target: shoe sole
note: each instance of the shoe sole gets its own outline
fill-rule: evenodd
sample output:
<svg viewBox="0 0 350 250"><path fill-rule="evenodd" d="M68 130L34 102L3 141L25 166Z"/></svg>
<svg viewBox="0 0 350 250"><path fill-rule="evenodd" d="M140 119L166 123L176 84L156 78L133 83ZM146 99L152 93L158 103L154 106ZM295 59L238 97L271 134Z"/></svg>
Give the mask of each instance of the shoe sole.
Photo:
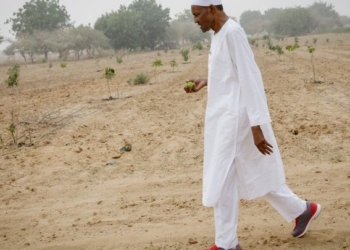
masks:
<svg viewBox="0 0 350 250"><path fill-rule="evenodd" d="M296 236L295 237L299 238L305 235L308 230L310 226L313 221L314 220L318 217L321 212L321 210L322 208L320 204L317 204L317 209L315 213L310 219L305 229L300 235Z"/></svg>

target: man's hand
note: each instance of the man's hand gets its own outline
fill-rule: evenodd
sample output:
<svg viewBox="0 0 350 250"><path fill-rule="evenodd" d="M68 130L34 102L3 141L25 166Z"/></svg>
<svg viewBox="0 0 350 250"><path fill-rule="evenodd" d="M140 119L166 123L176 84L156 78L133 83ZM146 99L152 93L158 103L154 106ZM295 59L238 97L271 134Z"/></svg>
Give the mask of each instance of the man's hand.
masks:
<svg viewBox="0 0 350 250"><path fill-rule="evenodd" d="M195 86L191 87L187 85L185 85L184 89L186 92L187 93L192 93L197 92L204 87L207 86L207 79L189 79L191 80L187 80L186 83L189 82L193 82Z"/></svg>
<svg viewBox="0 0 350 250"><path fill-rule="evenodd" d="M274 147L268 143L265 139L262 131L260 127L261 126L254 126L251 128L252 130L254 141L254 143L260 152L265 155L267 154L269 155L273 153L272 148Z"/></svg>

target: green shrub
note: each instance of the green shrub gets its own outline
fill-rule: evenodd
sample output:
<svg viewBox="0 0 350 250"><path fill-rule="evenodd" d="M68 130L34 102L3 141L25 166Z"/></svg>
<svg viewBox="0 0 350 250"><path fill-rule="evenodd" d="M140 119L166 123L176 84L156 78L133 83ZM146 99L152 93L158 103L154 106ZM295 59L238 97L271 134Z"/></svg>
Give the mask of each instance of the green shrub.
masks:
<svg viewBox="0 0 350 250"><path fill-rule="evenodd" d="M149 80L149 76L148 78L147 74L143 73L140 73L136 75L134 79L134 83L135 85L146 84Z"/></svg>
<svg viewBox="0 0 350 250"><path fill-rule="evenodd" d="M172 68L172 69L174 73L174 68L178 66L178 65L175 59L174 59L170 61L170 65Z"/></svg>
<svg viewBox="0 0 350 250"><path fill-rule="evenodd" d="M120 64L123 62L123 56L117 56L116 59L117 63Z"/></svg>
<svg viewBox="0 0 350 250"><path fill-rule="evenodd" d="M180 53L182 56L184 61L187 62L189 59L189 50L187 49L185 50L181 50Z"/></svg>
<svg viewBox="0 0 350 250"><path fill-rule="evenodd" d="M107 67L104 71L104 75L103 75L106 80L107 80L109 96L109 100L113 100L113 98L111 94L110 81L114 78L116 74L116 70L115 70L112 68Z"/></svg>
<svg viewBox="0 0 350 250"><path fill-rule="evenodd" d="M107 78L105 79L110 80L115 77L115 70L112 68L107 68L109 67L105 68L104 74L104 78Z"/></svg>
<svg viewBox="0 0 350 250"><path fill-rule="evenodd" d="M61 62L60 66L61 64L61 68L66 68L67 67L67 63L65 62Z"/></svg>
<svg viewBox="0 0 350 250"><path fill-rule="evenodd" d="M202 44L199 42L195 44L194 44L192 48L193 50L197 50L201 51L203 48Z"/></svg>
<svg viewBox="0 0 350 250"><path fill-rule="evenodd" d="M17 86L19 81L20 65L17 63L16 63L9 69L7 73L8 75L8 80L7 78L6 82L9 88L10 87Z"/></svg>

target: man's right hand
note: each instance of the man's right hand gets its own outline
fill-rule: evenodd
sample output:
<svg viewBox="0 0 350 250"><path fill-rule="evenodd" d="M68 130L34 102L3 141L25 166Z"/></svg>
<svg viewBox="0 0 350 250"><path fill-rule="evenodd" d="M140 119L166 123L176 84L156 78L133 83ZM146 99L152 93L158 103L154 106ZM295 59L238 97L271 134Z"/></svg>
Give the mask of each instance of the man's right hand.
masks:
<svg viewBox="0 0 350 250"><path fill-rule="evenodd" d="M184 88L184 89L186 92L187 93L192 93L197 92L204 87L207 86L207 79L189 79L191 80L187 80L186 83L191 82L195 83L194 84L194 86L192 88L186 85Z"/></svg>

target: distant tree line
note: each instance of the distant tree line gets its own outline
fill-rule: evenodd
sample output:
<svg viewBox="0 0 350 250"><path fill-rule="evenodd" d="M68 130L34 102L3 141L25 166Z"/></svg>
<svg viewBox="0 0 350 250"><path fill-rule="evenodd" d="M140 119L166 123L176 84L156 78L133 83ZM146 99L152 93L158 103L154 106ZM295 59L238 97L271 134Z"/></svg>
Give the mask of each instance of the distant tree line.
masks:
<svg viewBox="0 0 350 250"><path fill-rule="evenodd" d="M175 41L182 44L189 43L196 43L211 39L209 33L203 33L200 29L197 24L194 23L194 18L190 10L184 10L184 11L176 15L174 20L171 21L168 30L167 28L167 33L166 37L168 41Z"/></svg>
<svg viewBox="0 0 350 250"><path fill-rule="evenodd" d="M95 22L94 27L81 25L75 28L65 7L59 4L59 0L30 0L23 5L12 17L5 22L12 24L12 30L16 38L4 51L6 55L11 56L19 53L25 60L29 60L33 62L40 56L47 60L50 53L57 53L61 59L66 59L69 54L73 52L77 60L83 55L89 57L93 57L101 53L102 50L109 48L116 50L125 49L138 49L143 50L148 49L152 50L162 48L174 48L180 43L194 43L209 39L208 35L202 33L198 27L194 24L192 15L190 11L186 10L178 14L172 21L169 15L170 11L168 8L164 8L154 0L135 0L128 6L121 5L119 10L104 14ZM4 38L0 35L0 44Z"/></svg>
<svg viewBox="0 0 350 250"><path fill-rule="evenodd" d="M16 40L11 42L11 43L4 51L5 55L12 56L18 53L22 56L25 61L29 60L33 63L38 56L44 56L44 61L48 60L48 53L57 53L62 60L67 60L70 52L74 53L76 59L79 59L84 54L89 58L93 58L96 54L101 54L102 50L110 47L108 40L102 33L88 26L81 25L75 28L63 29L64 30L42 31L36 31L31 34L25 33L18 34Z"/></svg>
<svg viewBox="0 0 350 250"><path fill-rule="evenodd" d="M291 36L296 36L305 35L311 33L321 33L330 32L335 29L337 29L350 24L350 18L345 16L341 16L334 10L334 6L321 1L320 2L316 2L312 5L306 8L300 7L283 9L279 8L275 8L269 9L262 14L260 11L245 11L240 17L240 23L248 34L255 34L263 32L272 33L276 35Z"/></svg>
<svg viewBox="0 0 350 250"><path fill-rule="evenodd" d="M32 0L25 3L23 7L18 10L18 12L14 13L12 18L8 19L6 23L12 23L12 30L16 36L16 40L10 41L10 45L4 50L5 55L12 56L18 53L23 57L25 61L29 60L34 63L36 57L43 55L46 61L50 52L58 54L61 59L66 59L72 50L78 60L84 52L89 57L94 57L95 54L99 53L104 49L109 47L108 39L104 36L102 32L95 30L89 26L82 26L74 27L64 6L59 5L59 0Z"/></svg>

